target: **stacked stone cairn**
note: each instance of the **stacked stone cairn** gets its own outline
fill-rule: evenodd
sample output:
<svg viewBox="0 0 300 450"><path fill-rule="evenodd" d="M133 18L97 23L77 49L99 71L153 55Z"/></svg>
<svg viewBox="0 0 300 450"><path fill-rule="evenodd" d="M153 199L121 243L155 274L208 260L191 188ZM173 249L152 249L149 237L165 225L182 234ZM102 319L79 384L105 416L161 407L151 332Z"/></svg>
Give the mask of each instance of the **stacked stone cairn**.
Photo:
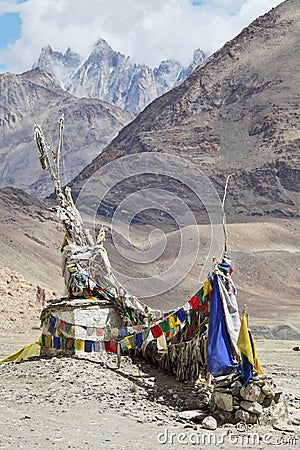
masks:
<svg viewBox="0 0 300 450"><path fill-rule="evenodd" d="M273 423L284 416L287 410L281 390L277 389L271 377L263 376L259 376L251 379L247 385L243 387L243 380L239 374L233 374L224 376L215 377L213 381L213 390L209 406L210 414L217 420L218 426L227 423L234 423L243 422L249 424L262 424Z"/></svg>

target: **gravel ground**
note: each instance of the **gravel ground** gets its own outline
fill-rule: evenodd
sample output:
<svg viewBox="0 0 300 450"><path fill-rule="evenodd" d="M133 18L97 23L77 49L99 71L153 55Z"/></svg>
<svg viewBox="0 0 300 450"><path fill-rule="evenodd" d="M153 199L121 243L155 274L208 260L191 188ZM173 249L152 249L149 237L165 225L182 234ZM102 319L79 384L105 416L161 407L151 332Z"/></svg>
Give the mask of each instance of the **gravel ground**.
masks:
<svg viewBox="0 0 300 450"><path fill-rule="evenodd" d="M257 342L260 358L265 370L284 391L289 411L289 417L295 424L278 424L277 429L267 426L255 425L244 434L234 426L227 425L219 428L214 432L203 429L201 425L179 418L179 411L192 406L194 402L206 395L208 387L203 384L197 385L178 382L172 377L168 377L161 373L154 367L146 363L139 364L128 357L123 357L120 370L116 368L116 355L88 356L81 358L57 358L36 360L0 366L0 449L33 449L37 448L50 449L100 449L105 448L139 450L195 448L258 448L267 449L271 447L300 448L300 426L296 424L298 418L300 424L299 368L300 353L292 349L298 343L290 341L265 341ZM7 340L5 349L9 347Z"/></svg>

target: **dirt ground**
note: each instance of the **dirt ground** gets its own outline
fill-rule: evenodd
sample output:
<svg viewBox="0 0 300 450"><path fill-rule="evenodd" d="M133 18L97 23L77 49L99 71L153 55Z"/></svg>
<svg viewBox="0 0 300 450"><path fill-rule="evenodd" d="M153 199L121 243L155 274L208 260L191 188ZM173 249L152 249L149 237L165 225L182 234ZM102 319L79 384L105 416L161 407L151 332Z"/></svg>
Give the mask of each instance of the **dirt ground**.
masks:
<svg viewBox="0 0 300 450"><path fill-rule="evenodd" d="M289 420L276 426L277 430L270 425L256 425L246 430L237 429L234 425L220 427L215 431L207 431L199 424L180 419L178 415L184 401L197 397L199 388L187 383L177 382L174 377L168 377L146 362L139 365L127 357L122 358L120 371L116 369L115 355L103 355L100 360L92 357L40 359L21 363L0 366L0 449L7 449L100 449L104 448L138 450L197 448L205 449L252 448L265 450L273 447L300 448L300 419L300 351L293 350L300 342L284 340L279 341L258 339L256 343L259 357L265 373L271 376L276 384L283 391L288 409ZM14 335L2 334L0 350L2 356L10 354L20 346L35 340L40 332L33 329L32 333Z"/></svg>

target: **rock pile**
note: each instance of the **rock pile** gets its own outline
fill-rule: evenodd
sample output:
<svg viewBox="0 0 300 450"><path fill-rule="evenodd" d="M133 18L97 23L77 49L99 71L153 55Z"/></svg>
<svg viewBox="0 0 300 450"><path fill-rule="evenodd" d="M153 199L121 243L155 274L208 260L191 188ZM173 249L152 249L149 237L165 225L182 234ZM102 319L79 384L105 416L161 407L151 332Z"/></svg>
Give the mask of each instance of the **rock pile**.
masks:
<svg viewBox="0 0 300 450"><path fill-rule="evenodd" d="M209 407L212 416L216 418L218 424L243 422L249 424L261 423L259 424L269 423L273 424L286 414L286 409L284 399L281 395L282 391L277 388L271 377L265 376L261 376L254 378L245 386L243 386L243 380L239 374L234 374L230 375L222 376L214 378L214 387Z"/></svg>

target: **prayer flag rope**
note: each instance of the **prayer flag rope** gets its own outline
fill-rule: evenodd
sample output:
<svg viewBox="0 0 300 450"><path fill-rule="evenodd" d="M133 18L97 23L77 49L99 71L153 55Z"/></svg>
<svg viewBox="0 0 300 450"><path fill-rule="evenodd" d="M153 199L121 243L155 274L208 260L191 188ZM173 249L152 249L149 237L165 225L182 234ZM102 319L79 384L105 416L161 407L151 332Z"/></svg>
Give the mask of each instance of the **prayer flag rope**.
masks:
<svg viewBox="0 0 300 450"><path fill-rule="evenodd" d="M212 286L210 280L206 280L203 287L183 306L176 310L172 310L164 314L163 317L154 324L150 326L145 325L138 325L123 327L90 327L78 324L71 324L52 315L48 317L42 315L41 318L43 328L43 332L41 345L45 347L51 347L57 349L68 349L73 351L96 352L104 351L109 352L116 353L119 341L121 351L125 352L133 348L140 348L144 342L157 341L160 350L165 350L168 342L176 342L178 338L182 341L188 341L199 330L199 318L208 312L208 303L211 296ZM88 337L94 337L90 339L81 339L75 338L75 334L76 328L82 328Z"/></svg>
<svg viewBox="0 0 300 450"><path fill-rule="evenodd" d="M40 345L47 348L54 348L58 350L62 349L66 350L75 351L81 351L89 353L92 352L98 352L117 353L117 348L118 342L112 339L105 341L98 341L86 340L71 338L67 338L64 336L54 336L42 334L42 337Z"/></svg>

